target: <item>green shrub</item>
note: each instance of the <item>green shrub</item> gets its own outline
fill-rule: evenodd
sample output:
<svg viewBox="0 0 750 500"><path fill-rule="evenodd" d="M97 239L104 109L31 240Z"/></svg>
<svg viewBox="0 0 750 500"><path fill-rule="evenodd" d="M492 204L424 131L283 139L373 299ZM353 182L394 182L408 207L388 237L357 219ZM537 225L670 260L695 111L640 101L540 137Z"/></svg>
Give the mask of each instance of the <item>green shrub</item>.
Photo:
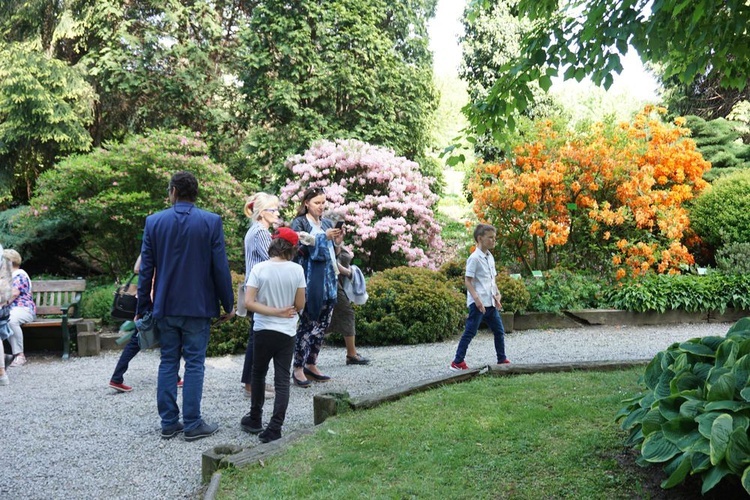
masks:
<svg viewBox="0 0 750 500"><path fill-rule="evenodd" d="M139 252L145 219L149 214L167 208L166 188L172 174L180 169L194 172L199 184L198 206L219 214L223 220L227 251L231 261L242 262L242 238L246 229L246 219L242 214L243 188L223 167L208 159L208 146L194 133L153 131L147 136L133 136L121 143L94 150L90 154L70 156L39 177L31 208L19 222L19 232L34 232L34 228L47 226L61 235L75 234L78 247L70 259L84 262L113 276L118 276L130 270Z"/></svg>
<svg viewBox="0 0 750 500"><path fill-rule="evenodd" d="M730 175L724 176L714 182L712 189L706 191L697 198L690 213L690 217L693 229L706 243L714 248L719 248L727 244L736 243L750 243L750 171L743 171Z"/></svg>
<svg viewBox="0 0 750 500"><path fill-rule="evenodd" d="M636 281L625 282L605 292L607 303L614 308L638 312L652 311L663 312L670 310L684 310L690 312L707 312L716 310L722 312L727 308L746 309L750 308L750 275L713 272L704 276L690 275L648 275Z"/></svg>
<svg viewBox="0 0 750 500"><path fill-rule="evenodd" d="M600 306L603 292L603 284L599 278L589 274L570 271L560 267L544 272L542 278L526 278L525 282L530 298L527 309L532 311L545 312L557 312L568 310L595 308Z"/></svg>
<svg viewBox="0 0 750 500"><path fill-rule="evenodd" d="M526 309L530 299L529 293L523 281L514 279L510 277L506 270L501 267L497 269L496 283L502 296L502 302L503 310L507 312L517 312ZM467 292L464 279L465 277L465 262L457 259L446 262L442 265L439 270L445 277L451 287L465 297Z"/></svg>
<svg viewBox="0 0 750 500"><path fill-rule="evenodd" d="M209 343L207 351L207 356L217 356L244 353L246 349L251 321L251 312L245 317L236 316L231 320L211 329ZM236 293L238 285L245 280L243 275L232 272L232 281L233 289ZM244 297L235 297L235 304L244 299Z"/></svg>
<svg viewBox="0 0 750 500"><path fill-rule="evenodd" d="M523 280L511 278L507 272L499 272L496 278L497 285L502 297L502 306L504 311L514 313L520 311L526 310L530 302L530 294Z"/></svg>
<svg viewBox="0 0 750 500"><path fill-rule="evenodd" d="M750 273L750 242L734 242L724 246L716 252L715 257L718 269L728 273Z"/></svg>
<svg viewBox="0 0 750 500"><path fill-rule="evenodd" d="M744 318L731 327L726 336L697 338L673 345L656 355L646 368L643 379L646 389L644 393L623 402L628 404L617 413L616 419L623 429L630 432L627 444L641 453L636 462L640 465L663 464L668 477L660 486L670 488L682 483L688 475L699 475L702 480L702 493L709 491L726 476L741 478L743 487L750 492L750 375L750 318Z"/></svg>
<svg viewBox="0 0 750 500"><path fill-rule="evenodd" d="M464 280L465 276L465 260L455 259L443 263L439 269L439 271L444 277L451 287L462 295L466 295L466 289Z"/></svg>
<svg viewBox="0 0 750 500"><path fill-rule="evenodd" d="M116 288L116 284L106 285L91 285L87 283L87 288L83 293L81 301L81 316L85 318L101 319L103 325L115 325L122 322L111 317L111 308L113 303L114 293Z"/></svg>
<svg viewBox="0 0 750 500"><path fill-rule="evenodd" d="M459 333L465 313L465 298L450 286L441 273L421 268L397 267L373 275L367 282L369 301L355 310L358 338L359 344L382 345L428 343L444 340Z"/></svg>
<svg viewBox="0 0 750 500"><path fill-rule="evenodd" d="M231 320L216 327L212 327L207 352L207 356L219 356L245 353L249 334L249 330L251 323L250 316L242 317L237 316Z"/></svg>

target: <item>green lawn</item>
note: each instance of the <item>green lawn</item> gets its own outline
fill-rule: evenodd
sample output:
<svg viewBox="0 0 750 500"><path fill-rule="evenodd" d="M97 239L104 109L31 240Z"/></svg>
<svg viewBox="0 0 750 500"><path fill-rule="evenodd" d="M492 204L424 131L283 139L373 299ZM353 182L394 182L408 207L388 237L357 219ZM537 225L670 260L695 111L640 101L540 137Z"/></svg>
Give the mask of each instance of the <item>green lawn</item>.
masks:
<svg viewBox="0 0 750 500"><path fill-rule="evenodd" d="M639 369L611 372L584 372L503 377L481 377L470 382L443 387L367 411L347 414L328 421L314 434L292 444L287 451L256 466L224 472L218 498L467 498L582 498L644 498L640 470L621 468L616 459L623 456L623 433L613 421L621 400L638 392Z"/></svg>

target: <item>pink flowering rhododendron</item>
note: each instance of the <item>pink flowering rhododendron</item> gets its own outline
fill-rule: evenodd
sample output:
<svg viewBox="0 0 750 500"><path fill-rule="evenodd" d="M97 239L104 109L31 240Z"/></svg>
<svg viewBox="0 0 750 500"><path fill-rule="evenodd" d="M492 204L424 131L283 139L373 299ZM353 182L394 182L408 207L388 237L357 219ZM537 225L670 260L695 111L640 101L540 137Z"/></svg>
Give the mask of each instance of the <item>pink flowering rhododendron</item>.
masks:
<svg viewBox="0 0 750 500"><path fill-rule="evenodd" d="M443 246L441 228L435 220L432 208L437 201L437 197L430 189L431 178L422 176L416 163L403 157L397 157L392 150L353 140L317 141L303 154L290 157L285 164L295 176L281 191L280 198L283 206L289 207L290 214L298 207L303 193L308 187L321 187L325 189L329 210L345 221L345 241L352 249L366 271L376 271L404 264L422 267L436 268L438 255Z"/></svg>

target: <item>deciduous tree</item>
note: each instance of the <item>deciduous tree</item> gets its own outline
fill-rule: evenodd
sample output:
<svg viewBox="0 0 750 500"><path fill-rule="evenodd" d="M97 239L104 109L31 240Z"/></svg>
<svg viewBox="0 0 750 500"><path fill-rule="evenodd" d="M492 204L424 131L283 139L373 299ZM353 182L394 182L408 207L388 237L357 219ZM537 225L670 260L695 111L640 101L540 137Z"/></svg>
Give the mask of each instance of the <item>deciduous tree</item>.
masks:
<svg viewBox="0 0 750 500"><path fill-rule="evenodd" d="M19 43L5 44L0 41L0 181L0 208L8 204L12 198L21 203L28 200L39 175L51 167L61 154L87 150L92 143L86 126L91 123L95 96L92 88L85 80L81 71L36 50L28 44Z"/></svg>
<svg viewBox="0 0 750 500"><path fill-rule="evenodd" d="M568 2L553 0L519 0L518 15L526 15L535 22L534 29L522 44L522 51L518 58L505 65L502 73L484 100L473 102L466 109L472 126L479 131L489 130L499 139L503 139L507 131L514 127L513 111L524 111L532 100L531 82L538 82L542 88L549 88L552 77L563 71L565 79L574 78L580 81L587 75L596 83L609 87L613 81L613 75L622 71L621 55L627 53L629 44L636 49L643 60L661 65L665 78L675 77L687 85L697 77L718 77L722 87L743 89L750 73L750 7L745 0L727 0L720 2L713 0L667 0L654 2L646 0L575 0ZM487 0L473 0L474 15L491 8L494 2Z"/></svg>
<svg viewBox="0 0 750 500"><path fill-rule="evenodd" d="M284 178L283 161L291 154L301 153L316 139L352 138L392 148L399 154L418 161L423 157L429 144L432 112L437 108L437 98L432 79L432 56L427 47L426 21L433 13L437 0L412 0L405 2L390 2L383 0L335 0L323 3L312 0L287 1L267 0L255 7L245 34L244 69L239 73L250 110L250 130L246 146L249 162L245 175L263 185L283 184Z"/></svg>
<svg viewBox="0 0 750 500"><path fill-rule="evenodd" d="M464 34L461 38L463 57L458 74L468 83L469 102L481 102L487 99L505 65L519 57L524 36L531 31L533 24L528 18L517 16L518 0L500 0L477 12L467 8L462 19ZM521 114L531 118L548 116L560 110L554 99L540 88L537 83L530 83L531 100ZM490 131L479 128L474 146L476 155L487 161L502 161L504 153L492 137Z"/></svg>

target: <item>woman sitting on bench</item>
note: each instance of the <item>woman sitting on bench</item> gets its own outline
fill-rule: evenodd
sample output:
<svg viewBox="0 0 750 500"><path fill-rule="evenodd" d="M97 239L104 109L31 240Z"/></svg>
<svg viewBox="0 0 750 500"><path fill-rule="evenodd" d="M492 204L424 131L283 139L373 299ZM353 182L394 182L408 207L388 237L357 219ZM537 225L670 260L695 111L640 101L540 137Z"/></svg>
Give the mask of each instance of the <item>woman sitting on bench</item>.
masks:
<svg viewBox="0 0 750 500"><path fill-rule="evenodd" d="M33 300L30 278L26 272L20 268L22 260L20 255L17 251L10 249L5 249L2 255L12 263L12 292L13 300L11 304L10 319L9 325L12 331L12 333L8 340L15 358L10 367L20 366L26 363L26 359L24 353L23 335L21 325L33 321L36 316L36 306Z"/></svg>

